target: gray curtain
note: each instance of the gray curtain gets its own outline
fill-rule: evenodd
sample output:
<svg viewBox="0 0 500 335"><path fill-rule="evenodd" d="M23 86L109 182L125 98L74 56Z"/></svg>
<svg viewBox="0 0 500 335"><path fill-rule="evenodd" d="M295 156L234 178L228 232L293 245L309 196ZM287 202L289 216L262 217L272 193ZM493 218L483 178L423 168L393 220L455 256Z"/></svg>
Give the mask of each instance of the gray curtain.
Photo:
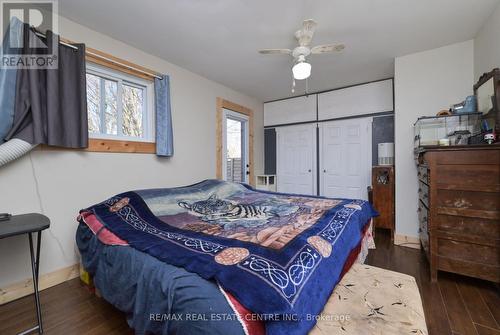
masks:
<svg viewBox="0 0 500 335"><path fill-rule="evenodd" d="M15 107L13 125L5 139L17 138L33 144L44 144L72 148L83 148L88 146L88 131L86 91L85 44L75 44L78 50L59 44L59 37L48 30L46 40L41 41L25 23L24 28L24 44L26 53L33 53L32 49L28 49L31 41L38 39L37 43L47 43L49 47L58 48L57 69L18 69L17 74Z"/></svg>
<svg viewBox="0 0 500 335"><path fill-rule="evenodd" d="M16 90L16 85L17 69L11 68L0 67L0 144L4 142L4 138L8 133L12 126L14 117L14 113ZM0 53L0 56L11 54L13 52L10 45L20 45L23 37L22 32L23 25L21 21L16 18L13 18L10 23L9 27L4 36ZM13 42L12 37L17 40Z"/></svg>
<svg viewBox="0 0 500 335"><path fill-rule="evenodd" d="M158 156L162 156L169 157L173 155L173 132L170 99L170 89L169 76L163 74L162 79L155 78L154 84L155 92L156 123L156 150Z"/></svg>

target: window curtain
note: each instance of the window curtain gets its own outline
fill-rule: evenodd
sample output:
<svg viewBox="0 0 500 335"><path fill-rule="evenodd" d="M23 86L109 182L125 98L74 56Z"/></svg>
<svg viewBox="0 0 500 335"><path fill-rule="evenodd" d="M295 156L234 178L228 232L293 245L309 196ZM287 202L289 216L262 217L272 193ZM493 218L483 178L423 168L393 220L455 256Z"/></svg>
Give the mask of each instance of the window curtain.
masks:
<svg viewBox="0 0 500 335"><path fill-rule="evenodd" d="M84 148L88 146L88 129L86 91L85 44L73 44L78 50L59 44L59 37L50 31L46 31L47 39L43 40L36 36L27 24L24 24L23 30L24 46L26 50L25 54L29 53L28 49L30 45L29 41L34 41L40 45L46 44L58 49L58 65L56 69L32 69L25 68L17 70L16 83L16 92L14 114L12 127L6 136L5 140L16 138L35 145L40 144L72 148Z"/></svg>
<svg viewBox="0 0 500 335"><path fill-rule="evenodd" d="M156 151L158 156L168 157L173 156L173 135L171 111L170 98L170 89L169 76L163 74L161 79L155 78L154 84L155 94L156 122Z"/></svg>
<svg viewBox="0 0 500 335"><path fill-rule="evenodd" d="M16 91L16 83L17 69L11 68L0 67L0 144L4 142L5 137L11 128L13 123ZM23 24L19 19L13 18L10 23L8 29L5 33L2 43L2 47L0 51L0 56L11 54L12 52L10 45L21 45Z"/></svg>

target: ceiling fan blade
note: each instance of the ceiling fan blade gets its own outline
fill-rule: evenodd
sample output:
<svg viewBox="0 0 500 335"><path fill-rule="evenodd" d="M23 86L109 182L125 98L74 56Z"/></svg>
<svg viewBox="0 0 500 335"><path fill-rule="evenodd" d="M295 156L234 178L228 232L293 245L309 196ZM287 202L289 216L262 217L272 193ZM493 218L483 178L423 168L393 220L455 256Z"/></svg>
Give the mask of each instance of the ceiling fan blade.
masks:
<svg viewBox="0 0 500 335"><path fill-rule="evenodd" d="M285 54L290 55L292 51L289 49L264 49L257 51L261 54Z"/></svg>
<svg viewBox="0 0 500 335"><path fill-rule="evenodd" d="M344 44L328 44L326 45L319 45L312 48L311 49L311 54L331 53L332 52L339 52L346 48Z"/></svg>
<svg viewBox="0 0 500 335"><path fill-rule="evenodd" d="M316 21L315 21L311 19L307 19L309 20L304 20L302 25L302 29L297 32L296 35L297 38L300 46L308 46L310 43L312 39L317 25Z"/></svg>

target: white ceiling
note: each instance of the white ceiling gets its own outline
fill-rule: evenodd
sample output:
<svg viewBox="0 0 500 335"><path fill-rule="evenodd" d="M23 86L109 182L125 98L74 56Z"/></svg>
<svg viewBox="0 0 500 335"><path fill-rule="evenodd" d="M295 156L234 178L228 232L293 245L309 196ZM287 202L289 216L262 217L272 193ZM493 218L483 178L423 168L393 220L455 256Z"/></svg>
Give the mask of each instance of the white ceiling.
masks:
<svg viewBox="0 0 500 335"><path fill-rule="evenodd" d="M258 54L257 50L263 48L292 48L296 45L292 34L299 28L303 19L311 18L319 22L312 45L343 41L347 47L341 54L314 55L311 59L312 74L309 80L309 91L318 91L394 76L394 57L438 47L474 38L481 27L500 0L176 0L161 1L154 0L59 0L59 12L65 17L162 58L201 75L263 101L291 96L291 59L285 56L266 56ZM295 94L304 94L303 81L299 83Z"/></svg>

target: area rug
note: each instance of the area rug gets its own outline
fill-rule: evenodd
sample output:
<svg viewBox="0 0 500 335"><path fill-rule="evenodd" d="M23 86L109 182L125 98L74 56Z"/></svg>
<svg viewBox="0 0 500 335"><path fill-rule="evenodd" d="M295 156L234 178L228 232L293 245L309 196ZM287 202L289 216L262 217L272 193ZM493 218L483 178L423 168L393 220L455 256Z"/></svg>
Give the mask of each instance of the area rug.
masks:
<svg viewBox="0 0 500 335"><path fill-rule="evenodd" d="M385 335L390 334L414 334L419 335L428 334L419 290L414 278L407 275L362 264L354 264L337 286L321 314L317 318L317 325L311 330L310 335L361 334Z"/></svg>

